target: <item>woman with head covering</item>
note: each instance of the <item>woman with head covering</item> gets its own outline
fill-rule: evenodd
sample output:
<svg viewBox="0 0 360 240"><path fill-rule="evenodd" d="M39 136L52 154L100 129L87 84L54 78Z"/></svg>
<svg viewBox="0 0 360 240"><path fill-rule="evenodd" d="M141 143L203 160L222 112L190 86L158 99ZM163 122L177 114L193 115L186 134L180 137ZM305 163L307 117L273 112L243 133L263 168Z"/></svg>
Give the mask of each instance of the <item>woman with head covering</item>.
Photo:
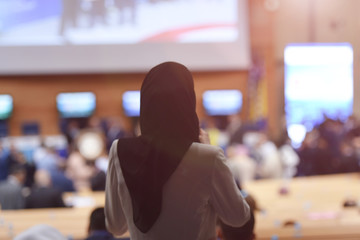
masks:
<svg viewBox="0 0 360 240"><path fill-rule="evenodd" d="M218 216L226 223L231 226L242 226L250 217L249 207L237 187L229 169L225 164L226 160L222 149L206 144L200 143L200 139L204 138L203 132L199 128L199 123L196 111L196 100L192 75L186 67L178 63L172 62L166 62L153 67L146 76L141 87L140 122L141 136L134 138L125 138L114 141L110 150L110 160L107 174L105 210L107 229L115 235L123 235L128 229L132 240L145 239L168 240L185 239L215 239L216 235L215 231L216 217Z"/></svg>

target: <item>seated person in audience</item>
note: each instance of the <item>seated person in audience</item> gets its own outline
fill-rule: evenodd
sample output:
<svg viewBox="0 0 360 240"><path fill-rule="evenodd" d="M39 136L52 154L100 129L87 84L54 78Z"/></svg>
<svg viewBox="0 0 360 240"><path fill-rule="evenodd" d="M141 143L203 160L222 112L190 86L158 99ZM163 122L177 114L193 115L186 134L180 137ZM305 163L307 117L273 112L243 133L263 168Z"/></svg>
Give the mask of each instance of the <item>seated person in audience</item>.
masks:
<svg viewBox="0 0 360 240"><path fill-rule="evenodd" d="M17 150L13 150L14 154L14 158L16 162L16 164L19 164L24 165L26 173L26 176L24 184L24 188L30 188L34 183L34 175L36 170L36 166L31 161L27 161L25 154Z"/></svg>
<svg viewBox="0 0 360 240"><path fill-rule="evenodd" d="M51 179L53 187L54 187L61 191L62 192L74 192L75 190L74 184L72 180L66 175L66 163L65 165L57 168L55 172L54 170L51 174Z"/></svg>
<svg viewBox="0 0 360 240"><path fill-rule="evenodd" d="M6 148L2 148L0 144L0 181L5 180L8 176L10 174L10 170L13 166L18 165L23 165L25 169L26 175L25 182L24 180L23 187L28 187L32 185L33 181L33 175L35 167L32 163L28 162L23 152L19 151L15 146L14 143L10 143L10 146Z"/></svg>
<svg viewBox="0 0 360 240"><path fill-rule="evenodd" d="M62 195L60 191L52 187L51 178L49 173L45 170L37 170L35 174L35 186L31 190L30 195L26 198L25 207L28 208L50 208L65 207L62 197Z"/></svg>
<svg viewBox="0 0 360 240"><path fill-rule="evenodd" d="M74 184L75 190L79 192L83 191L87 191L91 189L91 185L90 180L94 173L94 168L89 165L87 161L80 153L78 149L76 149L71 152L67 161L67 165L65 174L72 180Z"/></svg>
<svg viewBox="0 0 360 240"><path fill-rule="evenodd" d="M245 145L235 144L231 144L227 149L227 154L229 161L228 160L228 165L234 177L240 184L240 185L245 183L245 182L254 180L256 175L257 168L255 160L249 156L248 150Z"/></svg>
<svg viewBox="0 0 360 240"><path fill-rule="evenodd" d="M37 169L44 169L50 172L51 173L56 170L63 160L62 159L57 153L55 148L43 146L37 149L36 148L33 158L35 164Z"/></svg>
<svg viewBox="0 0 360 240"><path fill-rule="evenodd" d="M9 174L9 171L13 162L14 162L10 149L5 148L0 141L0 181L6 180Z"/></svg>
<svg viewBox="0 0 360 240"><path fill-rule="evenodd" d="M20 209L24 208L24 203L25 203L23 194L22 193L23 185L25 181L26 177L26 170L24 165L14 165L10 170L10 174L7 179L7 180L0 182L0 201L1 209L5 210L6 209Z"/></svg>
<svg viewBox="0 0 360 240"><path fill-rule="evenodd" d="M15 240L69 240L55 228L51 226L44 224L40 224L32 227L17 235L14 239Z"/></svg>
<svg viewBox="0 0 360 240"><path fill-rule="evenodd" d="M104 209L103 207L99 207L95 209L91 213L90 217L90 221L88 229L88 236L85 240L111 240L115 239L112 234L107 231L105 224L105 216Z"/></svg>
<svg viewBox="0 0 360 240"><path fill-rule="evenodd" d="M259 157L259 162L258 169L257 173L259 178L281 178L283 173L282 165L278 150L276 146L273 141L270 140L268 136L264 133L259 132L259 138L254 150Z"/></svg>
<svg viewBox="0 0 360 240"><path fill-rule="evenodd" d="M105 191L106 180L106 176L105 172L96 167L93 163L92 165L93 169L93 174L90 179L90 184L92 192L93 191Z"/></svg>
<svg viewBox="0 0 360 240"><path fill-rule="evenodd" d="M351 141L347 139L344 139L340 145L340 154L341 154L338 161L338 169L337 169L339 173L344 173L357 172L360 170L359 161L360 158L357 155L356 151Z"/></svg>

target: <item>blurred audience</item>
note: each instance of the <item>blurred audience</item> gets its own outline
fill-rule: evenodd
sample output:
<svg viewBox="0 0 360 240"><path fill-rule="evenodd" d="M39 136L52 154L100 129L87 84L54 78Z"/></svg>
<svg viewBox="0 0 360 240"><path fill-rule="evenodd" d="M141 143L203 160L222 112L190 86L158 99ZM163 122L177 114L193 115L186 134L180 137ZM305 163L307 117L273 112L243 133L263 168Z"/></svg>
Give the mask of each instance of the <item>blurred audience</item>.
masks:
<svg viewBox="0 0 360 240"><path fill-rule="evenodd" d="M121 119L111 118L106 122L106 144L107 150L110 150L111 145L114 140L125 137L127 134L125 130L124 129L123 124Z"/></svg>
<svg viewBox="0 0 360 240"><path fill-rule="evenodd" d="M286 133L284 133L275 143L277 146L279 154L280 161L282 165L282 178L289 179L295 176L297 172L297 167L300 161L300 158L298 154L295 150L291 145L291 141Z"/></svg>
<svg viewBox="0 0 360 240"><path fill-rule="evenodd" d="M229 160L228 164L236 180L240 185L247 181L265 178L290 178L300 176L308 176L326 174L360 172L360 122L354 115L342 121L336 120L324 116L324 121L307 133L301 145L293 146L286 132L286 123L282 128L279 139L271 140L266 133L266 124L242 122L238 115L219 118L209 117L202 123L208 131L210 142L223 148ZM0 141L0 200L3 209L13 209L23 208L25 203L21 191L24 187L30 188L31 192L29 199L40 192L51 187L58 189L61 193L66 192L89 190L94 191L104 191L106 172L109 160L107 155L108 145L115 139L134 135L134 130L125 130L123 122L120 118L101 119L96 117L86 119L74 119L64 120L63 124L64 135L68 140L66 157L54 147L48 147L41 137L40 146L32 150L32 155L29 155L29 149L22 149L20 145L10 141ZM76 140L83 129L96 129L103 133L106 149L105 154L92 161L87 160L77 149ZM34 179L35 170L39 175L46 169L49 185L43 185Z"/></svg>
<svg viewBox="0 0 360 240"><path fill-rule="evenodd" d="M19 164L14 166L10 169L10 173L7 180L0 182L0 201L1 209L6 210L16 209L20 209L24 208L25 203L25 199L23 193L23 186L25 182L26 176L26 170L24 165Z"/></svg>
<svg viewBox="0 0 360 240"><path fill-rule="evenodd" d="M278 178L282 177L282 174L283 170L281 161L278 150L276 146L273 141L270 140L266 134L261 134L259 138L259 140L256 144L254 150L259 158L258 161L259 161L259 165L258 174L260 178Z"/></svg>
<svg viewBox="0 0 360 240"><path fill-rule="evenodd" d="M76 191L80 191L92 189L91 188L90 180L93 174L94 169L90 166L87 163L86 159L81 155L79 151L75 150L74 151L70 153L67 163L66 175L73 181L74 185Z"/></svg>
<svg viewBox="0 0 360 240"><path fill-rule="evenodd" d="M13 240L68 240L68 238L67 238L55 228L51 226L44 224L40 224L29 228L16 236Z"/></svg>
<svg viewBox="0 0 360 240"><path fill-rule="evenodd" d="M15 159L14 159L10 150L4 147L3 146L1 142L0 143L0 181L6 180L8 176L11 166L15 163Z"/></svg>
<svg viewBox="0 0 360 240"><path fill-rule="evenodd" d="M341 143L340 144L340 154L337 165L338 167L339 172L346 173L353 172L359 170L359 162L360 158L356 155L356 151L354 146L353 148L353 144L350 139L346 139ZM353 139L353 141L357 141L357 139Z"/></svg>
<svg viewBox="0 0 360 240"><path fill-rule="evenodd" d="M99 207L97 208L96 208L91 212L89 225L88 228L88 237L84 240L115 240L115 239L111 233L107 231L105 223L105 216L104 209L103 207Z"/></svg>
<svg viewBox="0 0 360 240"><path fill-rule="evenodd" d="M205 130L208 134L210 139L210 144L213 145L221 147L224 149L227 145L228 144L228 140L226 132L220 127L223 127L220 123L219 119L211 117L213 118L210 118L210 117L205 121L203 121L203 126Z"/></svg>
<svg viewBox="0 0 360 240"><path fill-rule="evenodd" d="M360 171L360 124L358 120L355 116L351 116L344 121L335 120L325 117L325 120L306 134L305 138L301 145L297 151L300 157L297 176L305 176L329 174L340 173L356 172Z"/></svg>
<svg viewBox="0 0 360 240"><path fill-rule="evenodd" d="M249 174L239 174L247 178L250 174L254 179L271 178L290 178L300 176L306 176L341 173L360 172L360 122L355 116L351 116L343 121L339 120L335 120L324 116L324 121L319 124L314 126L312 130L306 133L305 138L300 145L292 145L291 139L287 136L286 126L281 130L278 139L270 139L266 133L265 124L260 125L256 123L241 122L235 117L230 117L229 126L224 132L228 134L230 139L226 148L229 159L242 159L249 157L246 161L230 161L230 165L232 169L236 168L234 175L240 175L235 172L241 172L241 166L247 164ZM246 148L247 154L244 155L244 151L239 152L233 151L233 146L238 145ZM253 169L250 165L256 166L255 177L253 173ZM245 181L240 178L239 181Z"/></svg>
<svg viewBox="0 0 360 240"><path fill-rule="evenodd" d="M103 191L105 190L106 180L106 173L102 170L97 167L95 163L96 162L88 162L89 165L92 169L92 174L90 178L90 187L92 191Z"/></svg>
<svg viewBox="0 0 360 240"><path fill-rule="evenodd" d="M54 171L51 174L51 179L53 187L56 188L62 192L74 192L75 190L74 184L71 178L66 175L67 164L64 165L59 167Z"/></svg>
<svg viewBox="0 0 360 240"><path fill-rule="evenodd" d="M71 151L75 143L74 142L76 138L77 138L80 132L81 128L80 126L83 124L82 121L70 120L68 121L64 121L61 123L65 126L62 127L64 128L63 130L68 142L69 148Z"/></svg>
<svg viewBox="0 0 360 240"><path fill-rule="evenodd" d="M46 169L41 169L36 171L35 176L35 185L31 190L30 195L26 197L25 204L25 208L50 208L65 207L62 197L61 191L53 187L52 185L50 173Z"/></svg>
<svg viewBox="0 0 360 240"><path fill-rule="evenodd" d="M234 144L230 146L226 149L227 155L228 160L229 158L228 165L233 175L237 182L241 184L245 183L244 182L253 180L256 178L256 174L257 168L255 160L250 157L248 151L248 150L244 145L238 144Z"/></svg>
<svg viewBox="0 0 360 240"><path fill-rule="evenodd" d="M51 173L56 171L63 161L62 159L56 151L56 149L42 145L42 146L38 148L34 151L33 158L34 164L35 162L36 169L42 169L46 170Z"/></svg>

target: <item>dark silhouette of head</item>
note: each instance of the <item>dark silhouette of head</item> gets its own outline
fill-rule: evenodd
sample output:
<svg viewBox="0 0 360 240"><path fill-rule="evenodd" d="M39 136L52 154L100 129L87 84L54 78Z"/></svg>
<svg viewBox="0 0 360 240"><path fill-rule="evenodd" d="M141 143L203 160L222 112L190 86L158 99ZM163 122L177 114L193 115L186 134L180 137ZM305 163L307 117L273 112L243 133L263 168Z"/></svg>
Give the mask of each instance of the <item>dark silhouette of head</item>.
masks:
<svg viewBox="0 0 360 240"><path fill-rule="evenodd" d="M16 164L10 168L10 175L14 177L22 184L24 184L26 179L26 168L24 164Z"/></svg>
<svg viewBox="0 0 360 240"><path fill-rule="evenodd" d="M90 216L90 221L88 229L89 234L90 233L93 231L107 231L105 223L105 215L104 208L102 207L98 207L93 210Z"/></svg>
<svg viewBox="0 0 360 240"><path fill-rule="evenodd" d="M141 134L152 139L176 139L180 138L191 142L198 141L199 129L199 121L196 112L196 99L192 74L184 65L174 62L164 62L152 68L146 76L141 87L140 122Z"/></svg>

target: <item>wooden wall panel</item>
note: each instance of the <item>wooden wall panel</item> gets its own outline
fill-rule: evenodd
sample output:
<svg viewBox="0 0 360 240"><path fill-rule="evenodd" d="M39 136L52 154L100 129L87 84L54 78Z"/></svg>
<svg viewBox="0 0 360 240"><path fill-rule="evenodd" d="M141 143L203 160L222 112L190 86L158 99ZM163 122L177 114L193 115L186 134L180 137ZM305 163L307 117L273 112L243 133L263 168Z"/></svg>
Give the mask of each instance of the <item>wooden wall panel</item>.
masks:
<svg viewBox="0 0 360 240"><path fill-rule="evenodd" d="M268 124L268 133L271 138L276 138L278 132L278 120L279 110L278 97L279 93L278 88L278 83L275 77L275 72L276 68L274 58L275 60L274 37L274 12L266 10L264 0L255 0L253 1L249 1L249 10L250 32L252 54L264 62L264 75L263 77L267 87L267 97L266 95L268 114L267 118Z"/></svg>
<svg viewBox="0 0 360 240"><path fill-rule="evenodd" d="M21 76L16 76L0 77L0 93L7 93L12 95L14 99L14 111L9 123L11 135L21 135L21 124L26 121L35 121L39 122L42 134L49 135L59 133L59 117L56 108L56 95L61 92L93 91L97 97L97 109L94 115L102 118L115 117L124 119L126 128L130 125L129 120L124 116L121 103L123 91L140 89L141 84L145 74L96 74L94 75L61 75ZM216 72L194 73L195 86L197 97L197 110L201 119L205 118L205 113L202 107L201 98L203 91L213 89L229 89L233 88L241 90L246 98L246 92L247 72Z"/></svg>

